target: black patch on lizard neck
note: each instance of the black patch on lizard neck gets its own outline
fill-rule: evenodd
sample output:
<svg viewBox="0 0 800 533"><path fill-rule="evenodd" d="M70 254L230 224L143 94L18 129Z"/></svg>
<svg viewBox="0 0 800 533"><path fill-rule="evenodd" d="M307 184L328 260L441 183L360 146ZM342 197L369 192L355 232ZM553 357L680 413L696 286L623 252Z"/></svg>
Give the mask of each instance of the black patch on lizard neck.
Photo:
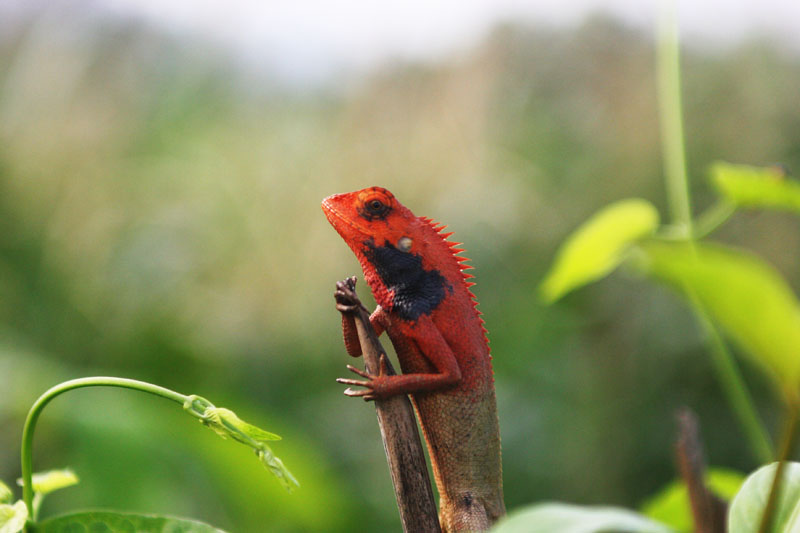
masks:
<svg viewBox="0 0 800 533"><path fill-rule="evenodd" d="M422 258L417 254L401 251L387 241L383 246L376 246L372 239L364 242L366 259L373 265L384 284L393 294L392 309L400 318L413 321L423 314L429 315L445 297L446 291L452 293L452 287L437 269L427 270L422 267Z"/></svg>

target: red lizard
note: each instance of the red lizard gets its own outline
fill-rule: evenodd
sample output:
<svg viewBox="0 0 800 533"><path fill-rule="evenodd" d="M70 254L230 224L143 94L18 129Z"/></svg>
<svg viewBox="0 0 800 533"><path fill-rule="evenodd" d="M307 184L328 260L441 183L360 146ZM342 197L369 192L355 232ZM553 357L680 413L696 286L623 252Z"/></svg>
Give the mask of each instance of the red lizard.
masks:
<svg viewBox="0 0 800 533"><path fill-rule="evenodd" d="M365 388L357 390L347 389L346 394L371 400L402 394L411 394L426 441L440 498L440 521L444 532L488 530L492 523L505 513L502 486L500 439L492 368L486 332L471 287L473 283L457 244L446 239L453 233L442 233L444 227L427 218L416 216L384 188L373 187L354 192L334 195L323 200L322 207L327 218L357 256L378 306L369 319L377 335L386 331L395 349L403 375L374 375L349 367L366 380L340 379L342 383ZM353 291L354 279L337 283L337 309L341 310L345 346L350 356L360 356L361 352L353 316L354 305L361 305Z"/></svg>

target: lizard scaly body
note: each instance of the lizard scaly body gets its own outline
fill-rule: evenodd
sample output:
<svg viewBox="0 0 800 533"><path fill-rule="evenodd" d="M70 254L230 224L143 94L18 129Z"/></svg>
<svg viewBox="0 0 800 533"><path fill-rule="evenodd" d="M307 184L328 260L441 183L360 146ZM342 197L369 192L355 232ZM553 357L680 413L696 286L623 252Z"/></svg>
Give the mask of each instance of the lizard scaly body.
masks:
<svg viewBox="0 0 800 533"><path fill-rule="evenodd" d="M440 521L444 532L487 530L496 519L505 514L502 486L500 439L492 368L486 332L470 288L472 284L458 244L447 240L450 235L429 219L415 216L386 189L373 187L354 192L334 195L323 200L322 207L329 221L357 256L378 306L369 319L377 335L386 330L396 351L403 375L371 375L358 371L366 380L339 380L365 389L345 391L350 395L376 399L402 394L411 394L430 455L440 500ZM353 317L343 299L337 306L341 312L346 349L353 357L361 354ZM343 295L340 283L337 300Z"/></svg>

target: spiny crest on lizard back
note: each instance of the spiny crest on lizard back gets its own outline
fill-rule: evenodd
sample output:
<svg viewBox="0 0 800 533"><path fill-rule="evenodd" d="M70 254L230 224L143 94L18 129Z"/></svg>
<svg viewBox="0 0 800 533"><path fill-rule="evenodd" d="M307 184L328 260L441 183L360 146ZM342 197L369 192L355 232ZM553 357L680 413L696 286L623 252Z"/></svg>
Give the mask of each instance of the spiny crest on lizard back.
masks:
<svg viewBox="0 0 800 533"><path fill-rule="evenodd" d="M381 307L397 312L403 318L414 319L421 314L429 314L443 298L457 290L447 280L462 280L463 289L479 320L483 325L474 295L469 288L476 284L469 280L474 277L465 271L473 267L464 263L470 259L459 255L463 250L458 242L448 241L453 232L443 232L446 227L426 217L417 217L397 200L392 193L382 187L371 187L358 191L333 195L323 200L322 207L329 221L356 254L375 297Z"/></svg>
<svg viewBox="0 0 800 533"><path fill-rule="evenodd" d="M470 303L480 323L486 344L488 345L488 332L485 327L481 312L478 308L478 302L474 294L470 288L477 284L470 280L475 277L466 271L473 268L471 265L465 263L470 261L470 258L459 255L466 250L458 247L464 243L447 240L452 236L454 232L443 232L447 225L438 223L427 217L417 217L421 222L429 227L440 238L434 241L445 246L443 254L445 261L454 265L459 272Z"/></svg>

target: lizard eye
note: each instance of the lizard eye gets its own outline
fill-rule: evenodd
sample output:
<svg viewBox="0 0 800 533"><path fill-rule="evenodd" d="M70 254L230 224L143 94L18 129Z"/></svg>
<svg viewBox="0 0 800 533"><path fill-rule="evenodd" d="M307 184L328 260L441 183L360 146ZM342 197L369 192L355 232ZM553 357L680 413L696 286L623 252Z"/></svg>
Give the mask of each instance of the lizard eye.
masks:
<svg viewBox="0 0 800 533"><path fill-rule="evenodd" d="M363 196L360 196L357 207L358 214L363 218L369 221L378 220L382 220L386 218L392 210L392 198L389 192L378 188L374 188L368 191L363 191Z"/></svg>
<svg viewBox="0 0 800 533"><path fill-rule="evenodd" d="M366 202L365 207L370 214L374 216L382 216L388 211L389 207L380 200L378 199L373 199Z"/></svg>
<svg viewBox="0 0 800 533"><path fill-rule="evenodd" d="M411 238L403 236L399 239L397 245L397 249L403 252L409 252L412 246L413 242Z"/></svg>

